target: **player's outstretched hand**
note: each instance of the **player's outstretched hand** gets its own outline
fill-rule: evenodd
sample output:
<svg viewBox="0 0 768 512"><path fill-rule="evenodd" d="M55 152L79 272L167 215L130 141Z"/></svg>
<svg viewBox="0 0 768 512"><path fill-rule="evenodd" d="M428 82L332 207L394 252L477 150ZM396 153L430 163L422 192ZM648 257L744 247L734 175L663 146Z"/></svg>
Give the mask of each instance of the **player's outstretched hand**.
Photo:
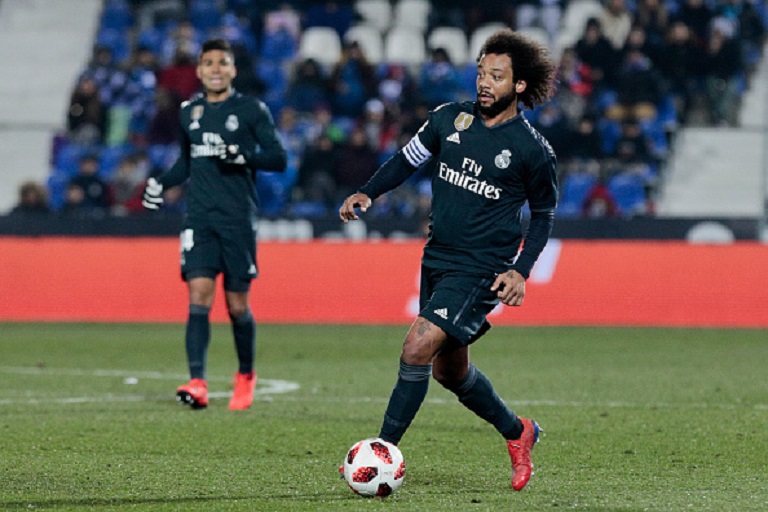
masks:
<svg viewBox="0 0 768 512"><path fill-rule="evenodd" d="M142 200L142 205L146 208L152 210L158 210L164 201L162 196L163 190L163 185L158 182L154 177L150 177L147 181Z"/></svg>
<svg viewBox="0 0 768 512"><path fill-rule="evenodd" d="M514 270L510 270L498 275L491 288L491 291L496 291L498 297L502 303L508 306L518 306L522 305L525 294L525 278L518 272Z"/></svg>
<svg viewBox="0 0 768 512"><path fill-rule="evenodd" d="M355 211L355 208L359 208L361 212L366 212L372 203L371 199L366 194L358 192L347 197L340 208L339 212L340 218L345 223L351 220L358 220L359 218Z"/></svg>

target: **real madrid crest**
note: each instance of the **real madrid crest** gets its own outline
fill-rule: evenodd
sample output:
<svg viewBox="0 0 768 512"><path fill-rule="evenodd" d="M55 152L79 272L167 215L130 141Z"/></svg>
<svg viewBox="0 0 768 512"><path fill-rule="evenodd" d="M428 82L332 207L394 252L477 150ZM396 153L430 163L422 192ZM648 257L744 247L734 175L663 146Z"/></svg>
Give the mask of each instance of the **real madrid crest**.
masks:
<svg viewBox="0 0 768 512"><path fill-rule="evenodd" d="M468 129L472 123L474 119L474 115L464 112L463 112L458 115L454 121L454 126L457 131L462 131Z"/></svg>
<svg viewBox="0 0 768 512"><path fill-rule="evenodd" d="M192 122L190 123L189 128L190 130L199 129L200 125L199 120L202 118L204 110L204 105L197 105L192 108L191 115Z"/></svg>
<svg viewBox="0 0 768 512"><path fill-rule="evenodd" d="M499 154L495 157L494 162L497 167L501 169L506 169L510 165L511 159L510 161L511 152L505 149Z"/></svg>
<svg viewBox="0 0 768 512"><path fill-rule="evenodd" d="M239 126L239 122L237 116L233 114L232 114L230 115L229 115L225 123L225 127L228 131L232 132L237 130Z"/></svg>

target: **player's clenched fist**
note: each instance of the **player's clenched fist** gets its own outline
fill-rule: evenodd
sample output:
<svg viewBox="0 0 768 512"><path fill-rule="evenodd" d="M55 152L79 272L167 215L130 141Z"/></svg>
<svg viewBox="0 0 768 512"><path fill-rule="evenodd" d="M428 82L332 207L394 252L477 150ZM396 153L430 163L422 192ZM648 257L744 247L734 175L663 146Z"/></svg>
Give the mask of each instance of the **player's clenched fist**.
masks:
<svg viewBox="0 0 768 512"><path fill-rule="evenodd" d="M145 208L152 210L158 210L163 203L163 199L162 195L163 191L163 185L157 181L154 177L150 177L147 182L143 195L142 204Z"/></svg>
<svg viewBox="0 0 768 512"><path fill-rule="evenodd" d="M245 151L236 144L228 144L224 143L217 147L219 158L228 164L245 165L247 161L247 156Z"/></svg>

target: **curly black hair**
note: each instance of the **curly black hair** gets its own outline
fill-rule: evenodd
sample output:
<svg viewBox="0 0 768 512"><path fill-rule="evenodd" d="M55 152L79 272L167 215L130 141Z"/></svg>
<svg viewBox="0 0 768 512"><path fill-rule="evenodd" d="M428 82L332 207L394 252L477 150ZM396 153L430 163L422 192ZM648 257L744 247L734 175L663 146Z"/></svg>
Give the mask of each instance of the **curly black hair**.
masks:
<svg viewBox="0 0 768 512"><path fill-rule="evenodd" d="M526 107L532 109L550 99L554 92L555 86L556 66L550 55L549 49L528 37L509 29L501 29L490 36L485 42L481 48L477 58L478 63L484 54L507 54L511 60L514 80L524 80L527 85L525 90L518 94L518 99Z"/></svg>

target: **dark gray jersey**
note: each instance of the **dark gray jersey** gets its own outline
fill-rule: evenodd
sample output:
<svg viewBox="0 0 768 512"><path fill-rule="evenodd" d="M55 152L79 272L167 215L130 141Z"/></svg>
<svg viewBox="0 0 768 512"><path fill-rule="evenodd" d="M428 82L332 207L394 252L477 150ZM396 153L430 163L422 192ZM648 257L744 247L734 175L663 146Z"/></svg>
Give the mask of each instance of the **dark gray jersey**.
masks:
<svg viewBox="0 0 768 512"><path fill-rule="evenodd" d="M424 265L440 268L502 272L510 268L522 241L521 209L527 200L533 212L549 212L555 209L558 195L555 155L550 145L529 123L522 113L513 119L497 126L487 127L478 114L474 102L446 104L432 111L417 135L403 148L402 153L412 166L418 167L433 158L432 189L433 193L430 232L424 253Z"/></svg>
<svg viewBox="0 0 768 512"><path fill-rule="evenodd" d="M255 98L234 92L227 100L216 103L209 103L200 95L182 104L180 119L182 130L180 158L169 171L159 179L166 188L183 183L188 177L187 214L188 221L219 224L235 221L252 221L257 211L258 203L254 182L256 169L283 171L286 160L286 154L277 137L272 117L267 107ZM223 146L238 145L246 160L246 165L228 164L219 157Z"/></svg>

